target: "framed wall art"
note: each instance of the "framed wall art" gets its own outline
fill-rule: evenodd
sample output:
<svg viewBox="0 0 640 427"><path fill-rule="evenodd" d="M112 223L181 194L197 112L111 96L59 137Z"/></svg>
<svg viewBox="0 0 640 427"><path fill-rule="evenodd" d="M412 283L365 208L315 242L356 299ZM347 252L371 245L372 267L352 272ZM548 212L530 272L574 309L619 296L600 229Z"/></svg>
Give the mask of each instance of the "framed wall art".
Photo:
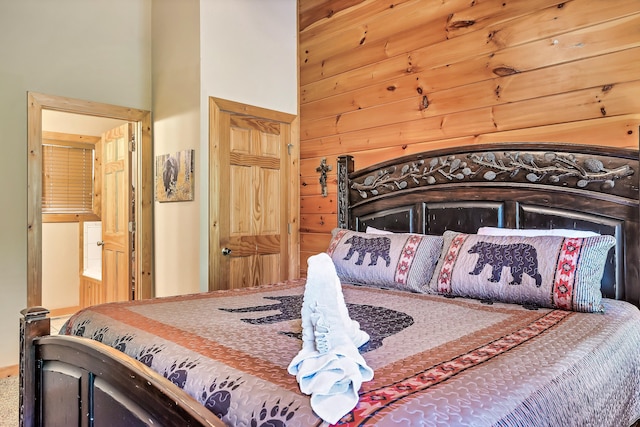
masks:
<svg viewBox="0 0 640 427"><path fill-rule="evenodd" d="M193 200L194 196L194 149L188 149L170 154L156 155L155 192L155 200L160 202L189 201Z"/></svg>

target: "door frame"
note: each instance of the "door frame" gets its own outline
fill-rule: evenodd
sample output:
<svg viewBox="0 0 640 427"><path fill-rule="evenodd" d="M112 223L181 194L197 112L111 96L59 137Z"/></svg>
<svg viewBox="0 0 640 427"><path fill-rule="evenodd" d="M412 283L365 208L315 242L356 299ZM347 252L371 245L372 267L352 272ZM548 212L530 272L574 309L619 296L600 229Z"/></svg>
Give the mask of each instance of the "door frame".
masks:
<svg viewBox="0 0 640 427"><path fill-rule="evenodd" d="M288 156L286 179L289 185L289 202L287 206L288 242L288 272L287 279L294 279L299 277L300 271L300 235L299 231L300 199L299 177L300 173L299 162L299 116L214 97L209 97L209 214L208 229L209 233L208 258L209 262L208 281L208 290L214 290L214 276L220 268L220 259L217 255L221 250L219 242L220 233L219 220L219 203L215 195L220 194L220 190L223 185L228 185L228 182L222 183L215 179L220 162L219 155L219 144L229 143L227 135L221 135L220 128L221 113L229 113L270 120L288 125L289 138L289 145L284 155Z"/></svg>
<svg viewBox="0 0 640 427"><path fill-rule="evenodd" d="M137 174L132 179L135 183L135 238L134 245L136 253L134 265L135 294L138 300L153 297L153 170L151 124L151 115L150 111L32 92L27 92L28 112L27 116L28 132L27 143L28 147L27 188L27 307L42 305L42 165L42 110L50 110L124 120L136 123L137 143L134 158Z"/></svg>

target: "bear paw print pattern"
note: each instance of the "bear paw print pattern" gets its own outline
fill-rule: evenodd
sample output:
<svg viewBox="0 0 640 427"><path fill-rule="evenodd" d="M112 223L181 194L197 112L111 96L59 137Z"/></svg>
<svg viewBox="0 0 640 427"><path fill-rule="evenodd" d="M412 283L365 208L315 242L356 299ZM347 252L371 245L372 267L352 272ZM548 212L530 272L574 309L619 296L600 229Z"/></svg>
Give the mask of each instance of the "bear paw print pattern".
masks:
<svg viewBox="0 0 640 427"><path fill-rule="evenodd" d="M170 368L164 372L163 376L179 387L184 388L187 380L189 371L198 365L196 362L187 360L185 360L180 363L174 362Z"/></svg>
<svg viewBox="0 0 640 427"><path fill-rule="evenodd" d="M84 336L85 331L87 327L91 322L89 319L82 320L79 324L74 327L74 332L72 333L76 336Z"/></svg>
<svg viewBox="0 0 640 427"><path fill-rule="evenodd" d="M115 339L112 345L112 347L124 353L126 352L126 348L129 343L133 340L134 336L132 335L126 334L128 335L119 336Z"/></svg>
<svg viewBox="0 0 640 427"><path fill-rule="evenodd" d="M109 327L105 326L93 332L93 334L90 338L96 341L103 342L105 334L109 331Z"/></svg>
<svg viewBox="0 0 640 427"><path fill-rule="evenodd" d="M264 403L258 415L252 414L252 418L250 424L251 427L286 427L286 422L291 420L294 416L299 407L292 410L292 406L294 402L292 402L285 406L280 406L280 400L274 406L267 410L266 403Z"/></svg>
<svg viewBox="0 0 640 427"><path fill-rule="evenodd" d="M144 364L148 367L151 368L154 358L158 354L164 349L164 346L160 347L160 346L153 345L151 346L142 348L137 356L137 360Z"/></svg>
<svg viewBox="0 0 640 427"><path fill-rule="evenodd" d="M227 378L218 384L217 379L207 388L203 388L203 392L201 394L201 403L215 415L220 418L224 417L229 411L232 396L231 392L237 389L244 382L240 382L240 378L231 381L228 376Z"/></svg>

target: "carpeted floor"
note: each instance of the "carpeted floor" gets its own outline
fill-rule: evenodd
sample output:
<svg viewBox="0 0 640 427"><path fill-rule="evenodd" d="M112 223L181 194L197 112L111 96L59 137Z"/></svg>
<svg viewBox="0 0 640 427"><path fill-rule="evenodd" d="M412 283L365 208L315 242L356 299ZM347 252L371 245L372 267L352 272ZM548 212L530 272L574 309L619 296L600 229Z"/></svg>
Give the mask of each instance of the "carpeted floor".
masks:
<svg viewBox="0 0 640 427"><path fill-rule="evenodd" d="M16 427L19 423L19 398L18 379L17 375L12 377L4 378L0 379L0 427Z"/></svg>

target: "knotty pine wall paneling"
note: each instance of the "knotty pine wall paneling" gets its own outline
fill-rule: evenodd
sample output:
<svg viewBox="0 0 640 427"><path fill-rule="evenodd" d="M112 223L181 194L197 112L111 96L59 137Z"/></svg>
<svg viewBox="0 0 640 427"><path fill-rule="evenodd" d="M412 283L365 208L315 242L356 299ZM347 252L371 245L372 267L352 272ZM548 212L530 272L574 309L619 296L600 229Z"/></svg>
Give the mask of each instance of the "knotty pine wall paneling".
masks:
<svg viewBox="0 0 640 427"><path fill-rule="evenodd" d="M335 158L342 154L353 154L357 169L391 157L449 146L523 140L591 144L638 148L640 119L640 11L638 0L512 0L384 0L299 0L301 224L301 270L304 275L308 256L326 250L332 229L337 225ZM323 157L334 169L328 173L328 197L322 197L317 169Z"/></svg>

